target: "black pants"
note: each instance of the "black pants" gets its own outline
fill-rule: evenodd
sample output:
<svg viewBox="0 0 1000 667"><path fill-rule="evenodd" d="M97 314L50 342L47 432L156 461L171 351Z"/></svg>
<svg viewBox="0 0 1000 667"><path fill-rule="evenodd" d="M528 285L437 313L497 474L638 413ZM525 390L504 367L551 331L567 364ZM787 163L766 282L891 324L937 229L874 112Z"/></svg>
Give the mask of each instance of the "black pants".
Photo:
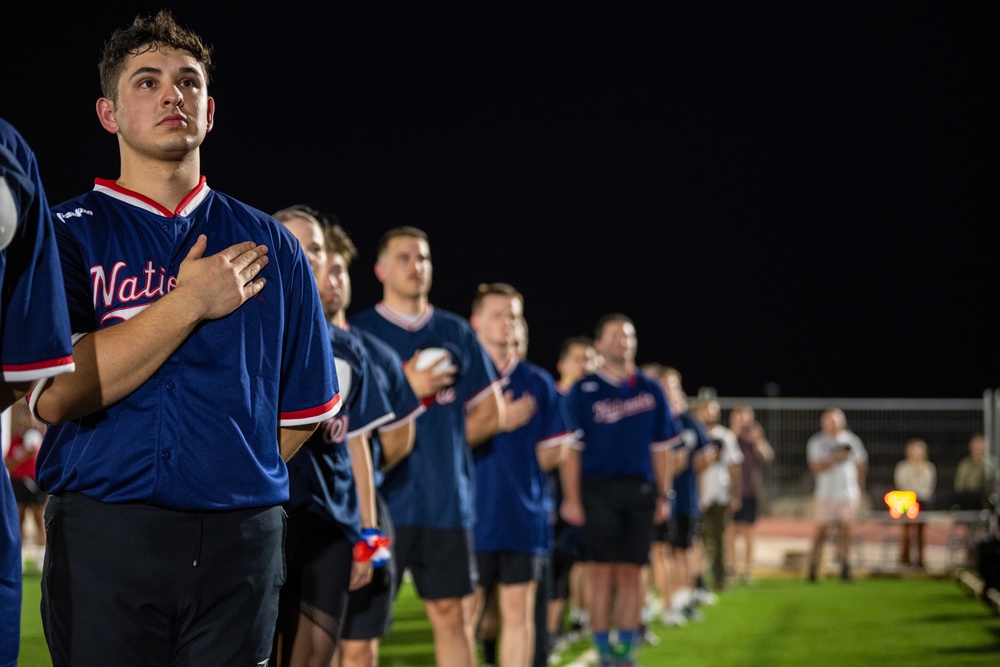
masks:
<svg viewBox="0 0 1000 667"><path fill-rule="evenodd" d="M41 611L46 638L54 667L87 665L174 666L230 665L253 666L268 660L276 620L278 596L285 574L283 547L285 519L281 507L215 512L182 512L135 504L114 505L96 502L76 493L53 496L46 509L47 548L43 570Z"/></svg>

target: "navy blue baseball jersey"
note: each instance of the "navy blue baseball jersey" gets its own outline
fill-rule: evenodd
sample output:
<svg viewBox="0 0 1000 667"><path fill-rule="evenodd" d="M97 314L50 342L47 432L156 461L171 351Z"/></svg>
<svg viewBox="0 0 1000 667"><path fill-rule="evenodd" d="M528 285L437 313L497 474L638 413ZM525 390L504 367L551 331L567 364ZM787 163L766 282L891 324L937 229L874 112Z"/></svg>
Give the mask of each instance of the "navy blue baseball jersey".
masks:
<svg viewBox="0 0 1000 667"><path fill-rule="evenodd" d="M330 339L338 367L343 407L335 416L325 421L289 461L290 498L287 507L302 508L326 521L339 524L352 542L359 541L361 528L358 497L347 440L359 434L370 432L394 419L394 414L374 376L374 370L361 340L355 335L330 324Z"/></svg>
<svg viewBox="0 0 1000 667"><path fill-rule="evenodd" d="M27 382L73 370L70 329L51 216L34 154L21 135L6 121L0 118L0 273L0 352L5 382ZM22 580L20 525L15 497L6 468L0 475L0 619L0 665L14 667L19 653Z"/></svg>
<svg viewBox="0 0 1000 667"><path fill-rule="evenodd" d="M416 422L416 437L412 453L386 473L381 489L396 525L446 529L472 528L474 521L472 462L465 431L466 409L489 396L498 381L491 362L480 345L467 320L447 311L431 307L419 318L411 322L380 304L359 313L351 319L352 327L366 330L386 343L403 359L409 359L417 349L443 348L447 350L457 370L455 383L425 403L428 409Z"/></svg>
<svg viewBox="0 0 1000 667"><path fill-rule="evenodd" d="M49 428L37 459L39 486L48 493L77 492L108 503L139 502L177 510L236 509L280 504L288 499L288 475L278 447L278 427L324 422L339 410L340 398L328 334L312 272L297 239L272 217L211 189L202 181L173 211L110 181L98 179L92 191L53 208L73 334L89 333L125 321L176 287L178 267L201 233L208 237L207 257L245 240L269 247L269 261L260 274L268 282L261 292L226 317L202 323L150 378L124 400L78 420Z"/></svg>
<svg viewBox="0 0 1000 667"><path fill-rule="evenodd" d="M561 400L550 375L536 365L514 359L499 373L506 381L505 391L511 391L515 399L529 393L536 402L537 410L526 424L511 432L499 433L475 449L473 455L476 474L476 503L475 546L477 552L509 551L522 553L543 554L551 549L552 531L549 514L551 507L547 476L538 463L537 449L562 445L571 437Z"/></svg>
<svg viewBox="0 0 1000 667"><path fill-rule="evenodd" d="M623 381L600 369L579 381L571 390L567 398L567 415L572 426L579 431L579 439L569 446L581 451L581 478L640 478L655 482L650 453L655 450L672 448L681 442L681 425L673 418L660 385L641 373L634 373Z"/></svg>
<svg viewBox="0 0 1000 667"><path fill-rule="evenodd" d="M394 420L379 427L373 435L371 441L375 485L378 489L384 481L382 447L378 432L389 431L404 426L415 419L425 411L425 407L413 392L403 370L403 364L398 354L384 342L368 332L357 328L354 332L360 336L368 353L377 380L395 415Z"/></svg>
<svg viewBox="0 0 1000 667"><path fill-rule="evenodd" d="M698 484L697 475L693 466L694 455L708 445L710 438L702 425L687 411L676 416L682 427L682 442L679 446L687 450L688 454L688 461L686 466L675 474L673 480L673 488L675 496L671 504L671 516L681 516L696 517L700 516Z"/></svg>

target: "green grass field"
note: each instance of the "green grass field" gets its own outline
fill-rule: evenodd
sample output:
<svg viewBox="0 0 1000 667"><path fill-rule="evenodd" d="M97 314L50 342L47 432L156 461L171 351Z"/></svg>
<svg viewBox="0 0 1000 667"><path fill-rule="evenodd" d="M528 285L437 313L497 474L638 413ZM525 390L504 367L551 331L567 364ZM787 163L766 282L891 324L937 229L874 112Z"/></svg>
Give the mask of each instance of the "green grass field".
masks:
<svg viewBox="0 0 1000 667"><path fill-rule="evenodd" d="M735 588L723 594L717 605L702 608L704 620L677 629L653 625L661 644L642 648L637 658L643 667L682 665L686 667L837 667L849 665L887 667L995 667L1000 664L1000 618L951 579L909 578L869 578L846 584L834 579L810 585L799 579L778 578L758 580L752 587ZM397 601L393 629L383 643L381 665L388 667L422 667L434 664L432 639L421 604L410 587L405 587ZM51 667L38 618L39 575L26 573L20 666L25 667ZM579 657L590 645L583 640L562 654L558 665L580 664Z"/></svg>

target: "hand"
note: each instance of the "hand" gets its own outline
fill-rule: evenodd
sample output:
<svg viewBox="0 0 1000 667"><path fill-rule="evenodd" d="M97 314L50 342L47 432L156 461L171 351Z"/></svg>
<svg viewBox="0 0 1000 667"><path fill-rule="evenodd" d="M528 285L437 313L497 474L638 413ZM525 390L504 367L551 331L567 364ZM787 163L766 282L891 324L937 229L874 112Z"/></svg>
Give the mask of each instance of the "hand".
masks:
<svg viewBox="0 0 1000 667"><path fill-rule="evenodd" d="M505 405L505 409L503 412L503 422L500 429L505 432L510 432L515 430L528 423L537 410L537 403L531 394L527 393L523 394L520 398L514 400L512 391L508 390L504 393Z"/></svg>
<svg viewBox="0 0 1000 667"><path fill-rule="evenodd" d="M363 587L372 581L374 568L370 560L365 562L353 562L349 582L349 590L353 591Z"/></svg>
<svg viewBox="0 0 1000 667"><path fill-rule="evenodd" d="M416 350L409 360L403 366L404 373L411 388L418 399L434 396L440 391L454 384L454 375L457 369L452 363L445 366L432 366L422 369L417 369L417 360L422 350Z"/></svg>
<svg viewBox="0 0 1000 667"><path fill-rule="evenodd" d="M574 526L582 526L585 522L585 515L582 504L578 502L572 502L568 500L564 500L560 507L560 514L567 523Z"/></svg>
<svg viewBox="0 0 1000 667"><path fill-rule="evenodd" d="M658 496L656 502L654 512L654 524L660 524L669 520L671 514L670 509L670 504L666 499L661 496Z"/></svg>
<svg viewBox="0 0 1000 667"><path fill-rule="evenodd" d="M172 293L180 293L191 303L198 321L217 319L228 315L262 290L266 282L264 278L254 279L268 263L268 247L249 241L237 244L208 257L204 256L207 245L207 236L201 234L179 267L176 287Z"/></svg>

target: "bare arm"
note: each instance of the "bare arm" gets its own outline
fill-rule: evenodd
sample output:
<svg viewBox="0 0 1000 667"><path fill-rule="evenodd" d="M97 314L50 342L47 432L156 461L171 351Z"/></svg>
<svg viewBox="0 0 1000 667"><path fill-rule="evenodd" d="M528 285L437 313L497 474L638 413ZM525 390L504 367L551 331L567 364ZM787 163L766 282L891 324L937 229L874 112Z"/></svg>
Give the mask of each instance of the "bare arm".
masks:
<svg viewBox="0 0 1000 667"><path fill-rule="evenodd" d="M668 519L670 515L670 506L665 497L672 489L673 484L675 456L672 450L660 449L652 452L652 464L656 482L657 498L654 513L654 522L660 523Z"/></svg>
<svg viewBox="0 0 1000 667"><path fill-rule="evenodd" d="M379 438L382 444L383 468L389 468L397 464L411 452L414 446L416 421L412 420L405 424L393 429L379 432Z"/></svg>
<svg viewBox="0 0 1000 667"><path fill-rule="evenodd" d="M579 526L584 524L585 516L581 501L580 482L580 452L570 447L560 467L560 474L562 486L563 500L560 509L560 514L565 521L571 525Z"/></svg>
<svg viewBox="0 0 1000 667"><path fill-rule="evenodd" d="M74 347L75 372L58 375L40 387L35 411L42 420L53 423L77 419L111 405L128 396L152 376L179 347L200 322L224 317L235 310L264 287L264 279L253 280L267 263L267 247L248 242L237 244L209 257L204 257L208 239L202 234L179 267L177 287L128 320L85 336Z"/></svg>
<svg viewBox="0 0 1000 667"><path fill-rule="evenodd" d="M280 451L282 459L287 462L316 429L319 425L315 423L288 427L279 427L278 434Z"/></svg>
<svg viewBox="0 0 1000 667"><path fill-rule="evenodd" d="M562 444L543 447L536 447L536 456L540 467L543 471L548 472L559 467L564 457L565 446Z"/></svg>
<svg viewBox="0 0 1000 667"><path fill-rule="evenodd" d="M484 398L467 410L465 418L466 434L467 441L470 447L478 446L498 432L503 419L503 400L498 386L494 386L489 396Z"/></svg>
<svg viewBox="0 0 1000 667"><path fill-rule="evenodd" d="M369 528L377 528L377 518L373 474L373 466L369 444L369 436L366 432L349 438L347 444L350 452L352 469L360 510L362 530ZM353 561L349 585L349 590L356 590L370 582L373 575L373 566L370 560L363 562Z"/></svg>

